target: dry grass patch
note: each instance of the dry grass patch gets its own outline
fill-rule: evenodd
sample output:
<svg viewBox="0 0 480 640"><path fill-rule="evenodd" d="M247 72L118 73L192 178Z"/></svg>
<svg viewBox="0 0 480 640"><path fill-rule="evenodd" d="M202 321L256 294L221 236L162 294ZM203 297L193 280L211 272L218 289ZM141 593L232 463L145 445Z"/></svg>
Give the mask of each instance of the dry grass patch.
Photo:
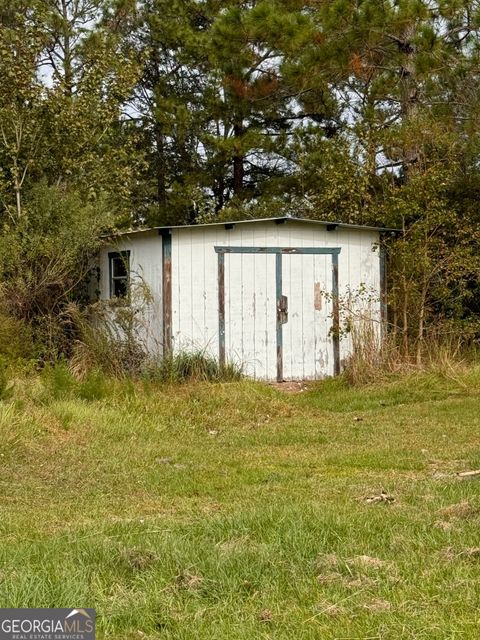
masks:
<svg viewBox="0 0 480 640"><path fill-rule="evenodd" d="M478 508L474 506L468 501L462 501L462 502L450 505L441 509L437 513L442 517L451 520L466 520L474 518L478 516L480 512Z"/></svg>

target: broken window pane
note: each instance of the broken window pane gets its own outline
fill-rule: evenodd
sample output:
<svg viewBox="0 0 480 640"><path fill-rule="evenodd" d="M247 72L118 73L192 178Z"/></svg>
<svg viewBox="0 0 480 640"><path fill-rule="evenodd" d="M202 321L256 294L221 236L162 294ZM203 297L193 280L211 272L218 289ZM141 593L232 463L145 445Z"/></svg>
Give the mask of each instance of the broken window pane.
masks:
<svg viewBox="0 0 480 640"><path fill-rule="evenodd" d="M109 253L110 283L110 298L125 298L128 294L130 263L129 265L130 252L128 251Z"/></svg>

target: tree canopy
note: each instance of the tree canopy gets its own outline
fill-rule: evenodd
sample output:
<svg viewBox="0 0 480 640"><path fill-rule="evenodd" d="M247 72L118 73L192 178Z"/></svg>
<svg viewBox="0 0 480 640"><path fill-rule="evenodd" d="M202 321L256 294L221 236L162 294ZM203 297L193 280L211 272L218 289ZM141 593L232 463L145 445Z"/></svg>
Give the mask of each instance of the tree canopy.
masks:
<svg viewBox="0 0 480 640"><path fill-rule="evenodd" d="M43 293L25 310L25 300L12 309L16 315L31 314L34 307L55 314L55 302L66 297L51 294L61 279L54 268L47 286L34 264L50 264L55 246L63 247L68 293L96 247L101 231L143 225L182 223L285 214L400 228L403 236L390 247L392 324L405 341L422 340L427 323L448 321L478 333L480 145L479 66L480 1L476 0L260 0L247 2L215 0L0 0L0 271L3 291L14 286ZM71 224L82 231L66 250L64 244Z"/></svg>

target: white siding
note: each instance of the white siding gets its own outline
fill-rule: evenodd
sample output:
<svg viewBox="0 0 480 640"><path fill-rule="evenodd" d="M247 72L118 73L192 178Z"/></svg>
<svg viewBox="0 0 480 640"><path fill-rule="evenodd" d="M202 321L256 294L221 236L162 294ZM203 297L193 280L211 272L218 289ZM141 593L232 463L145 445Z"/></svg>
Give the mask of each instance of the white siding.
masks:
<svg viewBox="0 0 480 640"><path fill-rule="evenodd" d="M110 296L109 252L130 250L130 273L133 296L133 303L140 312L138 316L138 337L148 350L154 355L160 354L162 350L163 319L162 308L162 240L156 231L146 233L122 236L109 246L102 249L100 255L100 300L108 300Z"/></svg>
<svg viewBox="0 0 480 640"><path fill-rule="evenodd" d="M342 309L350 291L350 300L359 306L358 292L363 285L373 300L371 312L380 321L380 253L376 245L379 239L377 231L340 227L328 232L325 226L292 221L282 224L267 221L251 223L236 223L232 229L226 229L223 225L191 227L172 229L172 333L174 350L199 349L218 359L219 353L218 327L218 257L215 246L264 247L339 247L339 286ZM225 258L225 342L227 359L243 364L247 375L263 379L276 379L276 319L275 254L240 254L226 253ZM332 338L330 334L332 306L331 298L332 276L331 255L283 255L283 294L289 298L289 319L283 326L284 379L319 378L333 374L333 357ZM147 284L153 296L153 302L145 314L149 346L159 345L162 339L162 238L154 231L123 236L114 246L101 252L101 290L103 299L109 296L108 250L130 249L132 271ZM340 341L340 360L344 360L350 352L351 342L348 336ZM315 290L322 289L321 308L315 308Z"/></svg>
<svg viewBox="0 0 480 640"><path fill-rule="evenodd" d="M340 296L344 302L349 289L355 295L363 285L375 293L374 316L380 320L380 284L379 251L374 249L378 240L378 232L338 227L333 232L320 225L292 222L278 225L270 221L254 223L238 223L230 231L220 226L172 229L173 335L175 349L203 349L212 356L218 357L218 257L214 246L265 247L339 247L339 280ZM247 375L264 379L274 379L276 375L276 328L275 255L226 254L225 258L225 294L226 348L227 358L244 366ZM289 322L283 326L284 344L284 379L319 378L333 374L332 339L330 335L332 304L328 296L323 296L321 311L314 310L315 283L319 282L330 295L332 282L331 255L283 255L283 293L289 297ZM348 357L351 347L348 335L340 343L340 361Z"/></svg>

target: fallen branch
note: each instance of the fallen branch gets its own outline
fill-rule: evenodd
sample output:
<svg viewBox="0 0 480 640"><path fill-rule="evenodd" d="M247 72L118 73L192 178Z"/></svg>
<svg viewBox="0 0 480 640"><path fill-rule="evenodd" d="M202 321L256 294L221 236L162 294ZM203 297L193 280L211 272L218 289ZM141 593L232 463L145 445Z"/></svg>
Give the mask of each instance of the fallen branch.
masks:
<svg viewBox="0 0 480 640"><path fill-rule="evenodd" d="M470 471L467 471L458 473L457 475L460 477L475 477L480 476L480 470L474 470Z"/></svg>
<svg viewBox="0 0 480 640"><path fill-rule="evenodd" d="M364 499L366 503L376 503L383 502L390 503L395 501L395 498L393 496L389 495L384 491L382 491L379 495L367 497Z"/></svg>

